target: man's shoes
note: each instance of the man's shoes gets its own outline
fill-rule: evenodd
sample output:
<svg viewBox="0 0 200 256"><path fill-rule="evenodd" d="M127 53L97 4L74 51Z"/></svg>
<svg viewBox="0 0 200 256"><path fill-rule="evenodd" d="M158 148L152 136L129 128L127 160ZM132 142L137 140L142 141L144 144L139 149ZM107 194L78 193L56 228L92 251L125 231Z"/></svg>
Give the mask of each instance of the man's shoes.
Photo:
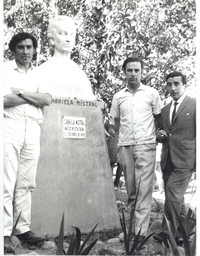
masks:
<svg viewBox="0 0 200 256"><path fill-rule="evenodd" d="M11 253L15 254L14 248L13 248L10 237L8 236L4 236L4 253L5 255L9 253Z"/></svg>
<svg viewBox="0 0 200 256"><path fill-rule="evenodd" d="M154 235L153 234L153 238L157 241L161 243L163 242L167 248L169 248L169 244L168 243L169 237L167 233L163 231L158 233Z"/></svg>
<svg viewBox="0 0 200 256"><path fill-rule="evenodd" d="M26 243L30 245L36 245L41 242L44 242L45 240L44 238L37 236L32 232L30 231L28 231L22 234L16 235L22 243Z"/></svg>

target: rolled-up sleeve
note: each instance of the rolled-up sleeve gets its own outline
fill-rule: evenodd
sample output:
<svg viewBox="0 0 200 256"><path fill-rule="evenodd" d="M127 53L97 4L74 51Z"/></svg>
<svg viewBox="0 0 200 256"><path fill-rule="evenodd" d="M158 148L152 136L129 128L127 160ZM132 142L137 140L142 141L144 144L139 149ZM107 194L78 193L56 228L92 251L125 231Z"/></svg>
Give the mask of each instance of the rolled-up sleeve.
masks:
<svg viewBox="0 0 200 256"><path fill-rule="evenodd" d="M155 115L157 115L161 113L161 107L162 105L160 97L158 91L154 89L152 95L152 100L153 105L152 107L154 116Z"/></svg>
<svg viewBox="0 0 200 256"><path fill-rule="evenodd" d="M112 102L110 113L110 116L114 119L115 118L119 118L120 116L119 112L119 108L117 96L118 95L114 95Z"/></svg>

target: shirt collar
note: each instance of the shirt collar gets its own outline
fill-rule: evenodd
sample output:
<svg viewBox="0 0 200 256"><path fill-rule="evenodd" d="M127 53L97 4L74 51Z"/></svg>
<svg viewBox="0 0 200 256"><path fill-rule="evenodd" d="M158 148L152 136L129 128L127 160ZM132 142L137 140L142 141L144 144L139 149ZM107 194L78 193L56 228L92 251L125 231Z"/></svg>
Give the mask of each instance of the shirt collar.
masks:
<svg viewBox="0 0 200 256"><path fill-rule="evenodd" d="M172 105L176 102L179 104L180 105L184 99L186 95L186 93L182 93L184 94L176 101L174 99L172 99Z"/></svg>
<svg viewBox="0 0 200 256"><path fill-rule="evenodd" d="M18 67L16 62L17 61L13 60L11 62L11 67L13 70L17 70L18 72L25 73L23 70ZM34 67L31 62L30 65L29 70L32 70Z"/></svg>
<svg viewBox="0 0 200 256"><path fill-rule="evenodd" d="M143 90L144 91L146 87L146 86L141 83L140 84L140 85L138 89L135 91ZM127 82L126 84L125 91L126 91L130 92L129 88L127 86Z"/></svg>

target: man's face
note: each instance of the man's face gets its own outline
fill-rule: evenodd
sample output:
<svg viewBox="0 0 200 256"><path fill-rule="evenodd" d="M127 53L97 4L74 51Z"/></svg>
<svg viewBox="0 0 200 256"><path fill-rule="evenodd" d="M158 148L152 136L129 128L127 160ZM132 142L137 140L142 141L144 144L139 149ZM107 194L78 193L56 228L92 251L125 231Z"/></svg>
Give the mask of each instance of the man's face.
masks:
<svg viewBox="0 0 200 256"><path fill-rule="evenodd" d="M128 81L128 85L130 89L134 89L138 88L139 84L140 84L142 72L141 63L139 62L130 62L128 63L127 63L125 72L126 78L127 83Z"/></svg>
<svg viewBox="0 0 200 256"><path fill-rule="evenodd" d="M59 22L59 23L57 26L57 27L54 32L53 38L51 38L51 42L55 49L56 50L61 53L70 53L72 50L75 44L75 38L76 32L73 26L70 26L70 24L66 24L65 22Z"/></svg>
<svg viewBox="0 0 200 256"><path fill-rule="evenodd" d="M182 81L182 77L180 76L176 76L178 77L172 77L168 78L166 82L167 84L166 86L167 90L172 98L175 100L178 100L183 94L185 90L185 86Z"/></svg>
<svg viewBox="0 0 200 256"><path fill-rule="evenodd" d="M35 49L34 49L32 40L30 39L26 39L19 42L18 42L15 48L15 59L19 64L24 66L30 64L33 58L34 52L35 54Z"/></svg>

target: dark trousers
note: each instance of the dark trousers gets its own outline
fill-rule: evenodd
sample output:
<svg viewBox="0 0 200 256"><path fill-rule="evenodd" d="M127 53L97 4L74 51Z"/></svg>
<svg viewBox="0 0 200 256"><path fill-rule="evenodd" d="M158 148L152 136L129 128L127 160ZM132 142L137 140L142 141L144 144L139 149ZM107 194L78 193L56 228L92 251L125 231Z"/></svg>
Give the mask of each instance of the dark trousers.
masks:
<svg viewBox="0 0 200 256"><path fill-rule="evenodd" d="M164 213L169 221L172 229L172 233L173 233L175 238L177 235L178 223L178 219L176 215L175 210L182 219L186 216L187 212L184 200L184 195L186 191L191 177L193 172L193 170L182 168L178 168L173 165L170 155L168 157L168 162L166 167L163 171L164 188L165 192L165 198ZM163 221L163 228L166 229L166 223L167 222Z"/></svg>

